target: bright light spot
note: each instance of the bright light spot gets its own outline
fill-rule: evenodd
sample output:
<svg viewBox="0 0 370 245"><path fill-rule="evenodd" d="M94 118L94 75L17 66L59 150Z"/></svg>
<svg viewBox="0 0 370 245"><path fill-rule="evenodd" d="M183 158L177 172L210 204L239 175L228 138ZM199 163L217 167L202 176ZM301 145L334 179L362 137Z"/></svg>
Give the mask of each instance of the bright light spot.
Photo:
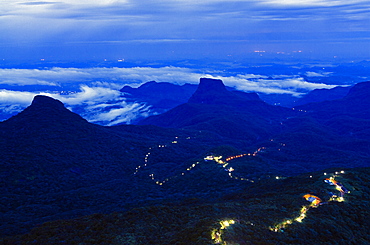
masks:
<svg viewBox="0 0 370 245"><path fill-rule="evenodd" d="M235 221L233 220L223 220L225 221L220 221L221 228L219 229L223 229L222 230L227 228L228 227L232 224L235 224Z"/></svg>
<svg viewBox="0 0 370 245"><path fill-rule="evenodd" d="M218 229L214 229L211 234L212 239L215 245L216 244L226 244L226 242L222 240L222 235L224 231L223 230L227 229L230 225L235 224L235 221L233 220L223 220L219 222L219 223L221 227Z"/></svg>

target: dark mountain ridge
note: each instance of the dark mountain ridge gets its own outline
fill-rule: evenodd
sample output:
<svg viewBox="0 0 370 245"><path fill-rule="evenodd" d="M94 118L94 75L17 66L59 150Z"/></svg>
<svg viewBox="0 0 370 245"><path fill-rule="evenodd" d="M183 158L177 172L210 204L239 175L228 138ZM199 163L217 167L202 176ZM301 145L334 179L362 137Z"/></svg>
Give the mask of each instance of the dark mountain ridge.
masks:
<svg viewBox="0 0 370 245"><path fill-rule="evenodd" d="M130 101L137 102L144 102L152 106L152 110L153 110L157 113L161 113L183 103L185 103L194 92L198 85L187 84L181 85L176 85L171 83L150 81L142 85L137 88L133 88L129 86L124 87L119 91L125 93L124 97Z"/></svg>
<svg viewBox="0 0 370 245"><path fill-rule="evenodd" d="M359 118L364 118L369 119L370 114L366 112L370 111L369 110L370 100L369 93L370 95L370 82L361 82L351 87L351 88L346 96L341 99L329 101L325 101L316 103L312 103L305 105L300 106L299 108L305 110L311 111L322 116L325 112L330 114L326 117L330 117L333 115L348 115L353 116Z"/></svg>
<svg viewBox="0 0 370 245"><path fill-rule="evenodd" d="M197 191L193 191L188 194L178 194L176 190L162 192L147 176L139 175L135 177L134 172L137 167L143 165L143 160L150 147L161 145L172 141L179 136L179 144L174 145L176 152L175 156L180 156L185 161L181 164L188 164L188 160L205 153L207 149L215 145L212 139L212 135L173 129L163 129L153 126L141 126L125 125L110 127L105 127L89 123L81 117L65 108L61 102L45 96L36 96L32 104L25 110L0 124L0 143L1 161L0 165L2 194L1 209L3 221L0 227L0 234L8 235L26 232L36 224L56 219L69 218L100 212L111 212L137 205L143 205L169 198L174 195L179 199L196 195ZM175 160L169 156L169 160L163 159L163 163L171 163ZM180 139L187 139L183 143Z"/></svg>
<svg viewBox="0 0 370 245"><path fill-rule="evenodd" d="M243 139L253 142L260 138L266 138L268 134L279 129L279 124L282 119L296 113L286 108L269 105L258 98L258 95L254 93L246 93L238 91L228 91L221 80L205 78L201 78L199 86L188 102L172 109L160 115L152 116L141 121L138 125L154 125L162 127L179 128L185 128L201 130L209 130L218 133L224 137Z"/></svg>
<svg viewBox="0 0 370 245"><path fill-rule="evenodd" d="M299 106L311 103L335 100L341 99L346 96L351 88L352 87L343 87L339 86L331 89L317 89L310 91L310 92L299 99L294 103L294 106Z"/></svg>
<svg viewBox="0 0 370 245"><path fill-rule="evenodd" d="M298 107L296 108L307 111L309 116L318 120L321 124L329 127L339 134L364 139L370 139L370 133L369 129L370 121L370 82L362 82L353 86L345 97L341 99L316 103L312 103Z"/></svg>
<svg viewBox="0 0 370 245"><path fill-rule="evenodd" d="M353 87L348 95L342 99L299 107L294 110L266 104L253 94L228 91L220 80L201 79L201 84L189 101L161 115L149 118L142 123L151 125L126 125L107 127L92 124L66 109L61 102L44 96L37 96L29 108L0 124L1 182L4 197L0 203L4 222L0 227L1 235L12 235L26 232L36 224L53 220L70 218L97 213L109 213L153 204L158 205L176 202L191 202L196 198L196 202L203 204L226 195L231 198L242 190L248 195L250 186L283 175L296 175L303 172L324 170L329 167L368 167L370 160L370 146L369 121L366 117L370 82ZM208 155L223 155L223 161L232 156L239 156L234 160L229 160L227 168L216 162L203 160ZM152 237L158 232L148 229L147 236ZM337 126L334 122L341 123L342 133ZM238 202L231 205L232 209L239 206ZM273 194L260 191L267 197ZM220 206L209 207L218 211ZM340 111L340 107L346 107L346 111ZM154 210L144 206L142 210ZM351 128L352 134L345 131ZM279 198L275 196L269 202ZM360 208L357 213L364 212ZM176 231L182 230L176 226Z"/></svg>

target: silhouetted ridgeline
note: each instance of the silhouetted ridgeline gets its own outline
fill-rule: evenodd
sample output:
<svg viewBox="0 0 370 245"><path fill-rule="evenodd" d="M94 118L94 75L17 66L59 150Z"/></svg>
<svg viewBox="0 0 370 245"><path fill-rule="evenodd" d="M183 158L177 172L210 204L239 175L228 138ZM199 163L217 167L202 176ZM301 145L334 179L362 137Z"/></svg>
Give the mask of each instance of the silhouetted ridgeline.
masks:
<svg viewBox="0 0 370 245"><path fill-rule="evenodd" d="M147 118L138 125L126 125L105 127L89 123L78 115L67 110L61 102L45 96L36 96L32 104L22 112L0 124L0 161L2 197L0 204L2 220L0 231L3 236L26 233L36 226L32 232L23 236L1 240L5 244L16 244L21 240L30 244L77 243L118 244L212 244L211 234L223 219L235 219L235 228L223 232L222 240L242 244L267 244L274 244L278 241L295 244L319 243L326 244L365 244L370 241L367 232L369 224L365 218L368 211L369 188L368 184L370 155L370 127L369 108L370 82L357 84L341 99L310 104L291 109L270 105L259 99L257 95L226 90L221 80L201 79L200 85L188 101L160 115ZM333 203L309 211L307 219L301 224L292 225L285 233L270 232L269 228L285 218L294 217L306 201L301 196L306 193L318 194L325 200L327 195L322 177L325 171L332 173L343 168L346 173L338 177L351 191L344 203ZM314 171L318 172L285 179L285 177ZM206 156L212 157L223 156L214 160L204 160ZM71 221L57 220L78 218ZM366 167L362 169L349 169L355 167Z"/></svg>

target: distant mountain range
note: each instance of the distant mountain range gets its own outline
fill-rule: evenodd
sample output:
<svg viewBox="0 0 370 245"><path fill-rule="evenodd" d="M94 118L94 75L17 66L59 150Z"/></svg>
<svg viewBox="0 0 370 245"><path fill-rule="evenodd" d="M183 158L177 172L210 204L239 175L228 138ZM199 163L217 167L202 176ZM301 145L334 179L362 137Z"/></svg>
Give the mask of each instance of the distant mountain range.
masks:
<svg viewBox="0 0 370 245"><path fill-rule="evenodd" d="M154 81L150 81L142 85L137 88L133 88L129 86L123 87L120 91L124 93L126 98L132 102L136 102L138 101L148 103L157 113L161 113L178 105L185 103L189 98L193 94L197 88L197 85L187 84L181 85L177 85L170 83L163 82L159 83Z"/></svg>
<svg viewBox="0 0 370 245"><path fill-rule="evenodd" d="M123 92L126 99L131 102L139 102L146 103L151 106L151 110L156 113L162 113L179 105L187 102L192 95L197 89L197 85L191 84L178 85L170 83L150 81L136 88L128 86L123 87L120 91ZM279 105L290 108L295 106L299 106L305 104L330 100L342 99L349 91L351 87L349 86L343 87L339 86L332 89L315 89L300 98L297 98L290 95L280 94L269 94L259 93L258 96L267 103L274 105ZM234 88L228 87L224 87L229 91L238 92ZM242 91L238 91L239 93L243 93Z"/></svg>
<svg viewBox="0 0 370 245"><path fill-rule="evenodd" d="M0 153L2 157L0 164L2 198L0 203L2 221L0 231L3 236L25 233L37 225L49 221L78 217L95 213L110 213L116 211L127 211L127 213L110 216L90 216L86 219L97 225L99 219L109 223L119 216L121 222L133 222L134 227L140 225L131 219L142 217L135 212L151 212L163 215L154 205L161 205L165 211L180 204L181 213L195 219L173 217L173 234L163 235L172 239L158 243L149 239L161 231L147 223L142 224L146 231L124 231L122 237L115 236L116 244L123 240L132 244L172 244L176 241L187 239L177 222L183 223L192 232L199 233L192 228L197 227L206 233L215 221L213 217L194 212L197 207L210 215L214 209L222 216L240 217L228 209L239 211L243 222L248 212L237 206L260 205L257 213L262 214L265 210L278 210L282 204L285 211L275 217L289 216L288 211L297 209L285 201L278 202L281 192L285 190L291 194L282 198L287 201L289 195L300 195L319 187L319 182L308 188L302 180L314 183L306 177L289 178L284 182L275 182L281 178L315 171L316 180L324 171L336 171L343 168L365 167L365 170L354 170L347 183L355 194L366 174L356 179L356 171L368 172L370 157L370 126L369 109L370 82L359 83L352 87L346 95L338 99L313 103L291 108L270 105L260 99L257 94L227 90L221 80L202 78L199 85L187 101L161 114L144 119L136 125L125 125L106 127L89 123L81 117L65 108L61 102L45 96L36 96L30 106L17 115L0 123ZM11 239L32 240L41 245L47 236L41 231L47 231L57 237L50 227L72 227L62 221L55 221L35 230L38 235L33 234ZM82 229L88 229L81 217L78 222L81 226L72 228L78 233L67 232L65 240L72 239L68 234L76 234L76 241L80 239ZM181 98L182 90L190 94L191 86L186 86L178 90L175 104L185 100L185 95ZM200 241L190 240L192 244L207 244L205 233L196 237ZM361 241L361 238L337 237L341 228L332 236L344 241ZM139 95L146 86L139 89L123 88L124 92ZM358 192L346 205L362 203ZM301 238L317 233L316 228L304 235L294 230ZM355 215L360 215L368 206L355 208ZM244 198L239 199L240 193L255 200L249 204ZM205 156L213 157L222 156L219 160L204 161ZM349 226L354 229L359 221L351 219ZM158 102L169 99L168 95L160 95ZM241 230L250 227L248 223L242 223ZM361 191L368 194L369 190L367 185ZM266 226L271 220L264 220L261 225ZM248 222L258 223L256 216ZM303 199L294 204L300 207ZM225 200L233 200L230 204L224 204ZM350 210L349 206L343 206L344 210ZM340 212L340 208L336 207L333 211ZM147 87L158 85L152 82ZM149 218L142 221L151 222ZM100 226L95 229L106 229ZM274 200L276 204L269 206Z"/></svg>

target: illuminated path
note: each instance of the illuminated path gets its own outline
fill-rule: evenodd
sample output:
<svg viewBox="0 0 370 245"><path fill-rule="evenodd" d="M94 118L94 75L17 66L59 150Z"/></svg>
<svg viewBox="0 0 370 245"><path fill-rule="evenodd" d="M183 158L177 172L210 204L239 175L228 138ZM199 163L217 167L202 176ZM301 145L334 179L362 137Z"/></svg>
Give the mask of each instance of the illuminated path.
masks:
<svg viewBox="0 0 370 245"><path fill-rule="evenodd" d="M308 212L312 208L318 208L322 205L327 204L331 202L341 202L345 201L344 195L351 192L335 179L340 176L338 175L346 173L343 171L333 173L331 177L324 179L324 182L330 185L335 187L338 192L337 194L331 192L331 197L325 202L315 195L307 194L303 196L310 204L304 205L300 210L298 215L290 219L286 219L280 223L272 227L269 227L270 230L274 232L284 232L287 227L295 222L302 223L306 217ZM234 243L224 240L223 236L227 231L228 229L232 229L232 225L239 223L234 220L227 219L219 221L218 228L211 230L211 234L210 234L213 244L220 244L225 245ZM330 174L324 173L324 176L326 177ZM309 177L312 178L312 176Z"/></svg>
<svg viewBox="0 0 370 245"><path fill-rule="evenodd" d="M322 205L335 201L336 202L343 202L345 194L349 193L345 187L334 179L340 174L344 174L344 171L343 171L333 173L332 177L326 178L324 181L335 188L340 193L336 194L332 193L330 199L323 203L319 197L309 194L303 196L306 200L310 202L309 204L302 206L297 216L289 219L286 219L272 227L268 228L274 232L284 232L287 227L296 222L301 224L306 217L308 212L311 208L318 208ZM261 147L251 153L246 153L228 157L222 160L222 156L209 155L204 158L204 162L213 162L221 166L227 172L229 177L233 179L252 182L253 183L254 181L249 179L237 176L232 173L236 172L234 168L229 166L230 161L240 158L250 156L255 157L260 153L268 149L265 147ZM218 222L219 228L213 229L211 232L211 237L213 244L228 244L228 242L223 240L222 236L232 225L236 224L236 221L231 219L226 219ZM144 158L144 164L136 167L134 174L136 174L144 168L148 166L150 158L154 149L159 149L169 147L173 144L177 144L180 137L175 137L175 139L168 144L160 144L154 147L150 147ZM156 184L161 186L173 179L183 176L188 172L192 170L202 162L199 161L192 164L181 172L181 174L176 175L160 180L155 177L154 173L149 174L149 178ZM287 146L283 143L277 143L279 147L277 150L280 151L282 146L283 147ZM324 173L324 176L328 177L328 173ZM277 176L276 181L282 178ZM191 139L189 137L185 139ZM272 138L270 141L274 141Z"/></svg>
<svg viewBox="0 0 370 245"><path fill-rule="evenodd" d="M306 216L306 214L309 210L311 208L317 208L322 205L327 204L330 202L334 201L339 202L343 202L344 200L344 194L346 194L350 192L341 184L337 181L335 179L336 176L337 178L339 173L344 174L344 170L339 172L335 172L335 173L336 174L329 178L325 178L324 182L334 186L339 193L337 194L331 193L331 195L330 199L326 202L322 202L322 201L319 197L309 194L302 196L308 201L312 203L310 204L302 207L298 216L292 219L288 219L278 224L273 227L270 227L270 230L276 232L284 232L287 226L291 225L295 222L297 222L301 223ZM328 173L324 173L325 177Z"/></svg>
<svg viewBox="0 0 370 245"><path fill-rule="evenodd" d="M252 153L246 153L228 157L224 160L222 160L222 156L208 156L204 158L204 161L213 161L218 164L221 165L228 174L229 177L236 180L247 181L254 183L254 181L250 179L234 175L235 169L231 167L227 168L229 162L235 159L240 158L247 156L251 156L256 157L258 153L262 152L268 148L264 147L260 147ZM169 147L172 144L177 144L180 137L175 137L175 139L168 144L160 144L154 147L150 147L149 150L145 156L143 165L140 165L136 167L134 174L136 174L143 168L148 166L149 162L149 159L152 154L152 149L157 149ZM157 185L162 185L166 183L172 179L177 178L186 174L186 172L190 171L201 162L196 162L191 165L179 175L168 177L162 180L156 179L154 173L148 175ZM279 146L284 146L286 145L280 142ZM185 138L190 140L190 137ZM269 140L273 142L273 139ZM276 177L277 179L280 177Z"/></svg>

